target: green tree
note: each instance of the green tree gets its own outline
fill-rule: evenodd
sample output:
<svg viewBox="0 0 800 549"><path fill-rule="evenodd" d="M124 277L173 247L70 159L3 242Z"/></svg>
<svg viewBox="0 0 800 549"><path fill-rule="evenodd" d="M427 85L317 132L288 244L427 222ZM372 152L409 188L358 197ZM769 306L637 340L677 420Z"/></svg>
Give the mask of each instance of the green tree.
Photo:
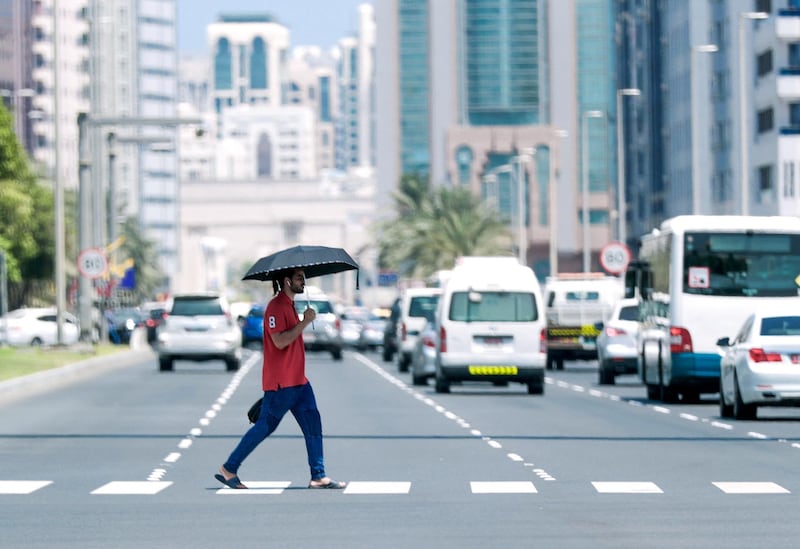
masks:
<svg viewBox="0 0 800 549"><path fill-rule="evenodd" d="M378 225L379 237L379 260L382 268L391 269L406 277L424 278L438 270L452 268L458 256L508 254L511 250L511 237L507 225L496 210L487 206L467 188L441 186L432 191L423 181L413 177L404 177L401 181L399 190L394 194L397 216Z"/></svg>

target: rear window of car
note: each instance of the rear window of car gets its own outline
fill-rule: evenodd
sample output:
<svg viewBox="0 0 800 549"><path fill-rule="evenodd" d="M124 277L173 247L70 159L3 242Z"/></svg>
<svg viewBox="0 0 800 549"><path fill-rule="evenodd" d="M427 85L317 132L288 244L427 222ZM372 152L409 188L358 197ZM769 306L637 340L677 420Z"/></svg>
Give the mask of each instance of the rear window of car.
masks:
<svg viewBox="0 0 800 549"><path fill-rule="evenodd" d="M224 315L225 313L219 299L202 297L203 298L176 298L170 314L178 316L213 316Z"/></svg>
<svg viewBox="0 0 800 549"><path fill-rule="evenodd" d="M422 296L412 297L409 306L409 317L423 317L429 320L433 318L437 307L439 296L435 295L433 296Z"/></svg>
<svg viewBox="0 0 800 549"><path fill-rule="evenodd" d="M497 322L526 322L538 320L535 294L523 292L454 292L451 299L449 318L454 321L472 322L476 321Z"/></svg>
<svg viewBox="0 0 800 549"><path fill-rule="evenodd" d="M248 316L252 318L263 318L264 314L264 308L260 307L254 307L249 311Z"/></svg>
<svg viewBox="0 0 800 549"><path fill-rule="evenodd" d="M638 306L627 306L620 309L619 318L620 320L633 321L638 321Z"/></svg>
<svg viewBox="0 0 800 549"><path fill-rule="evenodd" d="M800 335L800 316L783 316L781 317L773 317L763 318L761 324L760 335L769 336L789 336Z"/></svg>
<svg viewBox="0 0 800 549"><path fill-rule="evenodd" d="M295 308L298 313L302 313L309 305L319 314L327 314L334 313L333 306L329 301L323 300L311 300L308 302L304 299L297 299L295 302Z"/></svg>

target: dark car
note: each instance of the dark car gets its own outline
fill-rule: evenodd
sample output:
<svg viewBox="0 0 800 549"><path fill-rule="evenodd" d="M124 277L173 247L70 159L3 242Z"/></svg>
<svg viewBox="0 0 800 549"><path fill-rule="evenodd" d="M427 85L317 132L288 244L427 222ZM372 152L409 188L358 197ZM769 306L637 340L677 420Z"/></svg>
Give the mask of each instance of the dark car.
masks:
<svg viewBox="0 0 800 549"><path fill-rule="evenodd" d="M384 362L391 362L398 349L397 332L397 327L400 317L401 310L400 305L402 300L398 297L392 304L391 311L387 321L384 327L384 332L382 352L382 357Z"/></svg>
<svg viewBox="0 0 800 549"><path fill-rule="evenodd" d="M167 315L167 311L165 307L160 306L156 307L153 307L148 310L147 309L145 323L147 335L147 343L152 344L157 340L157 329L162 324L164 319Z"/></svg>
<svg viewBox="0 0 800 549"><path fill-rule="evenodd" d="M108 333L110 341L115 344L129 344L131 339L132 334L135 328L145 326L146 317L144 312L136 308L120 308L116 309L110 309L106 311L105 315L107 322Z"/></svg>
<svg viewBox="0 0 800 549"><path fill-rule="evenodd" d="M263 304L255 304L250 309L247 315L243 320L241 325L242 331L242 345L246 346L251 343L255 343L259 345L263 344L263 322L265 307Z"/></svg>

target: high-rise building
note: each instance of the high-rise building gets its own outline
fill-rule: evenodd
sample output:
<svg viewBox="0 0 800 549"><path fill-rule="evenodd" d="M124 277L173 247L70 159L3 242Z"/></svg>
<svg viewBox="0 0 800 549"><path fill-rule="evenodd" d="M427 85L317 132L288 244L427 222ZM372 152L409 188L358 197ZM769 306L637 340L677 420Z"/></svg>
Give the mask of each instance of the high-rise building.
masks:
<svg viewBox="0 0 800 549"><path fill-rule="evenodd" d="M33 37L32 17L35 9L42 10L41 4L35 5L28 0L0 0L0 95L14 118L14 129L18 139L30 156L34 149L34 136L32 130L32 98L35 93L32 74L34 58L32 51Z"/></svg>

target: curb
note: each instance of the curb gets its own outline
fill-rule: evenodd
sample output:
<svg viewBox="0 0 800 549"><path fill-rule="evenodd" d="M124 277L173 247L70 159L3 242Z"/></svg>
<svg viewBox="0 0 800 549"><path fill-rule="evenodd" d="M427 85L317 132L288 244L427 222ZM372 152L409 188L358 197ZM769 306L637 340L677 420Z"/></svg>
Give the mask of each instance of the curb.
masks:
<svg viewBox="0 0 800 549"><path fill-rule="evenodd" d="M90 358L66 365L0 382L0 405L16 400L58 388L98 374L133 365L149 359L154 359L155 354L142 338L143 334L133 333L130 350L109 355Z"/></svg>

